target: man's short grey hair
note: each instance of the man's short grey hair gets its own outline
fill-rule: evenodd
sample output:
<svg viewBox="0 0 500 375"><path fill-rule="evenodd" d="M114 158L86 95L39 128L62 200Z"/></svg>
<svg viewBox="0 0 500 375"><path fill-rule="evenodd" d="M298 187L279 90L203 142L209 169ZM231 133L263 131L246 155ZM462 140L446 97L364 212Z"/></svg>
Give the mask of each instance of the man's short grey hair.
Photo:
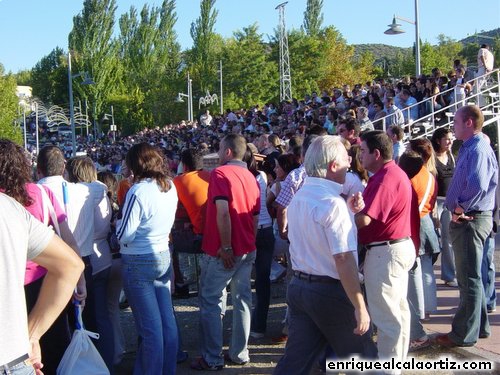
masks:
<svg viewBox="0 0 500 375"><path fill-rule="evenodd" d="M326 135L320 136L313 141L307 150L304 161L304 165L307 175L311 177L325 178L326 176L328 166L332 161L336 161L340 150L344 147L339 136Z"/></svg>

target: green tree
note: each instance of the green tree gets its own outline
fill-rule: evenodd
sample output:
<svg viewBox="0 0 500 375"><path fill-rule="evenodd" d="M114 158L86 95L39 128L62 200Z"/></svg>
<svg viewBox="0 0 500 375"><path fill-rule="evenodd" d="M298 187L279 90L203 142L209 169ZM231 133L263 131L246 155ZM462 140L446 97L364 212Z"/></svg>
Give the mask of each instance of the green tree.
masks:
<svg viewBox="0 0 500 375"><path fill-rule="evenodd" d="M354 67L352 60L354 53L354 47L348 45L338 30L332 26L325 28L320 37L324 55L322 61L318 64L320 75L318 83L320 88L328 90L334 87L338 87L346 83L351 84L355 83Z"/></svg>
<svg viewBox="0 0 500 375"><path fill-rule="evenodd" d="M4 68L0 63L0 109L1 107L0 116L0 138L7 138L19 144L22 144L22 136L20 128L15 126L15 122L18 110L18 99L16 95L16 81L14 75L4 75Z"/></svg>
<svg viewBox="0 0 500 375"><path fill-rule="evenodd" d="M35 66L31 72L31 85L33 89L33 95L39 98L42 102L50 104L55 104L63 106L67 106L68 100L67 71L67 66L65 62L66 56L61 48L57 47L48 55L43 57Z"/></svg>
<svg viewBox="0 0 500 375"><path fill-rule="evenodd" d="M360 57L354 61L354 70L352 79L354 83L364 83L372 80L383 71L375 66L375 58L372 52L367 51L362 53Z"/></svg>
<svg viewBox="0 0 500 375"><path fill-rule="evenodd" d="M188 56L189 58L187 62L192 75L193 81L199 86L199 90L203 93L210 88L211 84L216 81L217 58L216 41L216 34L214 30L217 18L218 12L215 8L215 0L200 0L200 16L191 25L190 33L193 40L193 47Z"/></svg>
<svg viewBox="0 0 500 375"><path fill-rule="evenodd" d="M116 0L84 0L83 10L73 18L73 27L69 36L69 46L72 56L72 70L73 74L88 72L95 83L91 85L81 85L83 78L74 78L73 87L76 97L83 99L87 98L95 104L97 118L101 118L103 113L108 111L109 98L120 89L120 78L122 74L122 65L118 53L118 44L113 38L116 7Z"/></svg>
<svg viewBox="0 0 500 375"><path fill-rule="evenodd" d="M257 25L253 24L241 30L234 32L233 38L226 40L222 53L224 66L224 101L226 108L248 108L253 105L258 104L263 104L271 99L275 93L276 83L278 80L278 69L276 61L270 61L270 55L266 45L263 43L261 34L259 34Z"/></svg>
<svg viewBox="0 0 500 375"><path fill-rule="evenodd" d="M179 85L179 71L182 62L180 48L174 28L177 19L174 0L163 1L162 6L149 8L146 4L142 9L139 20L136 9L132 6L129 13L121 16L119 22L121 33L119 38L120 54L127 75L122 78L127 92L133 92L132 97L140 101L142 110L134 116L135 125L127 124L126 129L141 129L153 123L164 123L173 117L174 113L173 99ZM131 117L126 117L127 121L131 121Z"/></svg>
<svg viewBox="0 0 500 375"><path fill-rule="evenodd" d="M312 36L317 36L320 32L322 28L323 18L323 14L321 13L323 5L323 0L307 0L306 12L305 10L304 15L303 27L307 35Z"/></svg>

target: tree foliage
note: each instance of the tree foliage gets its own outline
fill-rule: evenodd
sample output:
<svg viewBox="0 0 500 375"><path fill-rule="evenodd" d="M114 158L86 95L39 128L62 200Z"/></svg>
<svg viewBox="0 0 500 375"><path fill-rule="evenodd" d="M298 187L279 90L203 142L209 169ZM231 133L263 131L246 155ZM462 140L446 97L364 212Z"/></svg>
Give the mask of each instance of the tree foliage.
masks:
<svg viewBox="0 0 500 375"><path fill-rule="evenodd" d="M171 119L174 113L173 100L179 85L179 72L181 64L181 57L180 48L174 28L177 18L175 10L175 0L165 0L160 7L150 7L145 5L139 15L133 6L127 14L122 15L119 22L121 33L119 38L120 54L126 73L123 77L125 92L133 92L131 96L140 102L133 105L141 104L142 111L136 112L133 117L126 117L123 121L128 122L134 120L135 125L123 123L125 129L141 129L154 123L164 123Z"/></svg>
<svg viewBox="0 0 500 375"><path fill-rule="evenodd" d="M270 61L270 54L266 46L262 41L262 37L258 32L258 26L254 24L235 32L233 37L225 41L222 54L222 58L225 63L223 76L225 93L224 98L225 108L248 108L253 105L258 104L263 104L275 95L276 82L278 79L278 70L276 61Z"/></svg>
<svg viewBox="0 0 500 375"><path fill-rule="evenodd" d="M0 116L0 138L7 138L19 144L22 142L22 134L19 126L15 126L14 120L15 120L18 114L18 99L16 95L16 80L13 75L4 75L3 67L0 63L0 109L1 107Z"/></svg>
<svg viewBox="0 0 500 375"><path fill-rule="evenodd" d="M216 77L217 63L217 38L214 30L217 18L218 12L215 8L215 0L201 0L200 5L200 16L191 25L190 33L193 40L193 47L188 55L189 59L188 63L193 79L198 83L199 91L204 92L210 89L211 83L215 81Z"/></svg>
<svg viewBox="0 0 500 375"><path fill-rule="evenodd" d="M306 12L305 10L304 15L303 27L307 35L312 36L317 36L320 32L322 28L323 18L323 14L321 13L323 5L323 0L307 0Z"/></svg>
<svg viewBox="0 0 500 375"><path fill-rule="evenodd" d="M67 66L65 62L66 57L64 51L57 46L50 54L42 58L35 66L32 70L31 79L31 85L37 97L43 100L43 102L52 105L68 105Z"/></svg>
<svg viewBox="0 0 500 375"><path fill-rule="evenodd" d="M113 38L113 34L115 22L116 0L84 0L83 11L73 18L73 28L69 35L69 46L72 56L72 71L77 74L87 72L96 84L89 85L81 85L82 79L73 79L74 94L82 99L87 98L95 103L96 115L99 119L107 109L109 104L106 99L118 91L122 70L118 52L118 44Z"/></svg>

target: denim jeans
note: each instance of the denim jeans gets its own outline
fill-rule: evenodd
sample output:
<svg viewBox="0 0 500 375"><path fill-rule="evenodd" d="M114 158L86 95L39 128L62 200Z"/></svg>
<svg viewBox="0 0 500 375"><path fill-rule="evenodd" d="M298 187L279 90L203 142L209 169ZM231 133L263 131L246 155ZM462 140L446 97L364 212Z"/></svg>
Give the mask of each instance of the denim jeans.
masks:
<svg viewBox="0 0 500 375"><path fill-rule="evenodd" d="M438 215L440 219L441 229L440 227L441 237L441 280L447 282L456 280L455 269L455 259L449 233L449 228L452 216L451 212L444 206L444 202L445 198L438 197L437 201Z"/></svg>
<svg viewBox="0 0 500 375"><path fill-rule="evenodd" d="M235 257L235 265L229 269L224 268L224 264L219 258L207 255L203 256L201 263L201 274L199 299L200 307L200 340L201 354L207 363L212 366L224 365L222 348L223 344L222 317L225 313L226 299L226 287L230 284L233 307L232 332L229 348L229 355L232 360L239 363L249 361L248 342L250 331L252 294L250 282L252 267L256 257L256 251L240 256Z"/></svg>
<svg viewBox="0 0 500 375"><path fill-rule="evenodd" d="M415 340L420 339L426 335L426 333L421 322L420 323L420 318L415 307L410 299L408 299L408 304L410 312L410 340Z"/></svg>
<svg viewBox="0 0 500 375"><path fill-rule="evenodd" d="M108 294L107 307L113 328L114 348L114 363L115 365L121 362L125 348L125 340L120 321L120 314L119 301L121 292L123 287L122 276L122 265L121 258L112 259L112 264L108 283L107 294Z"/></svg>
<svg viewBox="0 0 500 375"><path fill-rule="evenodd" d="M354 309L340 281L336 283L311 282L293 277L288 287L287 296L287 303L289 307L289 334L284 354L274 370L274 374L309 374L315 360L325 348L326 343L330 345L337 358L350 358L351 355L356 354L363 358L377 358L377 349L371 338L371 330L360 336L353 333L356 323Z"/></svg>
<svg viewBox="0 0 500 375"><path fill-rule="evenodd" d="M412 306L416 313L417 319L423 319L425 316L425 307L424 290L422 270L421 257L416 257L414 268L409 271L408 286L408 301L411 302Z"/></svg>
<svg viewBox="0 0 500 375"><path fill-rule="evenodd" d="M258 230L256 238L256 252L255 267L256 277L255 281L256 301L252 317L252 321L251 325L252 331L263 333L266 331L268 313L270 301L271 290L270 273L273 256L275 239L272 226Z"/></svg>
<svg viewBox="0 0 500 375"><path fill-rule="evenodd" d="M21 363L11 367L9 369L5 369L0 367L0 375L34 375L35 371L33 367L29 365L27 365L23 362L21 362Z"/></svg>
<svg viewBox="0 0 500 375"><path fill-rule="evenodd" d="M452 330L449 335L451 340L460 345L472 345L476 343L480 334L489 334L490 330L486 307L486 301L481 276L481 266L483 255L484 244L492 229L492 215L490 210L479 214L474 214L474 220L457 223L450 222L450 236L455 254L456 270L460 298L458 307L452 323Z"/></svg>
<svg viewBox="0 0 500 375"><path fill-rule="evenodd" d="M93 280L93 289L91 297L94 301L93 305L97 328L97 332L100 336L99 339L93 341L95 345L111 374L113 374L114 360L114 336L113 327L108 309L108 284L111 267L105 269L92 276Z"/></svg>
<svg viewBox="0 0 500 375"><path fill-rule="evenodd" d="M122 268L124 289L133 314L138 335L138 347L134 371L134 375L174 375L176 371L176 361L178 342L178 332L172 306L170 276L172 271L169 250L160 252L140 255L132 255L122 254Z"/></svg>
<svg viewBox="0 0 500 375"><path fill-rule="evenodd" d="M481 270L481 273L483 285L485 293L487 309L492 310L496 308L496 301L495 278L495 264L494 260L495 242L495 238L490 236L485 240Z"/></svg>

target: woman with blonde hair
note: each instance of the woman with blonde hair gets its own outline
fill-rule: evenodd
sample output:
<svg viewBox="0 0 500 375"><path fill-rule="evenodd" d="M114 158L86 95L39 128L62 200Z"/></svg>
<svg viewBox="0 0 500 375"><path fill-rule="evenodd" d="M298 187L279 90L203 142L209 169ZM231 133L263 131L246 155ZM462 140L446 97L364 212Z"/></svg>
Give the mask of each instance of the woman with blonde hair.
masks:
<svg viewBox="0 0 500 375"><path fill-rule="evenodd" d="M139 338L134 374L175 374L178 345L178 334L171 296L171 279L172 267L169 249L169 235L174 222L178 199L175 187L169 175L163 155L158 149L147 143L133 145L126 155L126 163L133 174L133 185L127 193L123 211L123 217L117 222L117 237L121 245L123 283L125 292L134 316L137 331Z"/></svg>
<svg viewBox="0 0 500 375"><path fill-rule="evenodd" d="M93 252L90 256L90 261L92 268L92 277L91 286L88 290L87 306L83 311L83 318L89 330L96 329L100 336L99 340L95 340L95 345L111 373L113 373L114 359L114 332L108 309L108 286L112 262L112 258L109 244L107 240L110 229L112 210L109 198L105 194L94 210ZM78 156L68 160L66 167L69 181L75 183L92 184L101 185L101 188L107 190L106 186L101 182L97 180L97 170L92 160L86 156Z"/></svg>

